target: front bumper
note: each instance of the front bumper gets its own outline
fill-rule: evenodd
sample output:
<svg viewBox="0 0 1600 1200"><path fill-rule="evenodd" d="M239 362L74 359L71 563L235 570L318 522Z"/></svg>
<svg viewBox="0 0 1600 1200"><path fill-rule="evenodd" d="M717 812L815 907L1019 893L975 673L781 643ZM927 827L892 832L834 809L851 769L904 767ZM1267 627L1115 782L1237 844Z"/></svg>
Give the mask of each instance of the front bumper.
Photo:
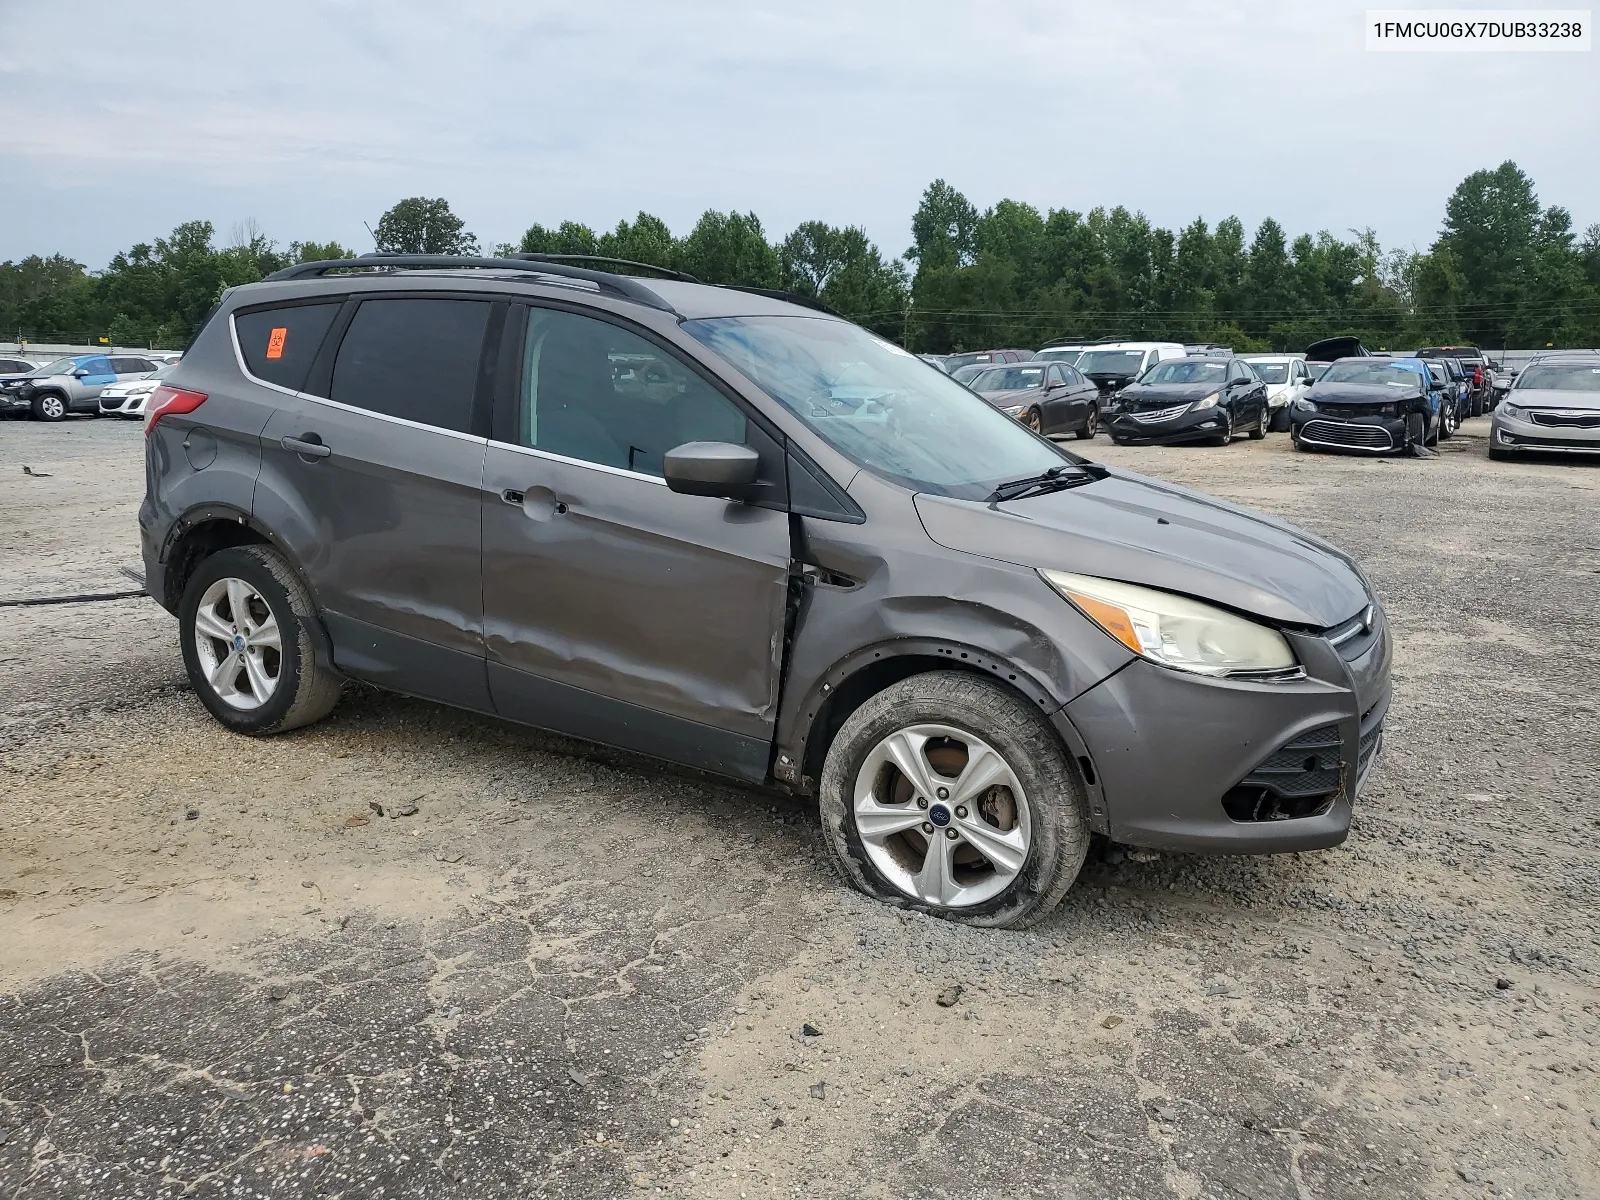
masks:
<svg viewBox="0 0 1600 1200"><path fill-rule="evenodd" d="M1163 849L1233 853L1272 853L1322 849L1341 843L1348 834L1354 804L1381 751L1384 719L1390 699L1389 669L1392 649L1384 617L1374 606L1373 627L1337 647L1326 637L1287 633L1306 672L1305 678L1280 682L1251 682L1190 675L1138 660L1066 705L1056 719L1067 721L1085 748L1105 807L1108 832L1115 841Z"/></svg>
<svg viewBox="0 0 1600 1200"><path fill-rule="evenodd" d="M1218 406L1206 409L1186 411L1171 417L1161 417L1162 410L1139 413L1121 410L1106 423L1112 436L1141 444L1168 444L1219 437L1226 427L1226 412Z"/></svg>
<svg viewBox="0 0 1600 1200"><path fill-rule="evenodd" d="M31 409L32 397L32 389L20 388L0 390L0 411L25 411Z"/></svg>
<svg viewBox="0 0 1600 1200"><path fill-rule="evenodd" d="M1502 408L1497 408L1492 422L1491 443L1496 448L1508 451L1533 451L1559 453L1600 454L1600 412L1593 416L1567 417L1540 414L1544 419L1509 417Z"/></svg>

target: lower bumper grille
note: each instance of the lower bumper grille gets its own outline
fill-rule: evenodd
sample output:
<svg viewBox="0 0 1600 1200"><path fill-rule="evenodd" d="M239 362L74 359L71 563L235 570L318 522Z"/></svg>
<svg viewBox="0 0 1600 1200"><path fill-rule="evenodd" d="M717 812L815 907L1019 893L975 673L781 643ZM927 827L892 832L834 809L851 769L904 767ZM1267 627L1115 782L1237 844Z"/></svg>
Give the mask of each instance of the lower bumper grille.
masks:
<svg viewBox="0 0 1600 1200"><path fill-rule="evenodd" d="M1394 447L1393 437L1388 430L1378 426L1314 419L1302 426L1301 440L1315 444L1375 450L1388 450Z"/></svg>

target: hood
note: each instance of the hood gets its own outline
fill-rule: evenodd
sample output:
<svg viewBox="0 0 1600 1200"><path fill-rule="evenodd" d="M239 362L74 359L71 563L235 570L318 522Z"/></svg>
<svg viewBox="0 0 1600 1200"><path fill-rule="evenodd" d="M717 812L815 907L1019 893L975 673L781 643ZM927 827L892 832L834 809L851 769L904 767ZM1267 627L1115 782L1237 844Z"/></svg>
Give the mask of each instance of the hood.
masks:
<svg viewBox="0 0 1600 1200"><path fill-rule="evenodd" d="M1344 357L1369 357L1370 353L1357 337L1350 336L1340 336L1317 341L1307 348L1305 356L1309 362L1331 362Z"/></svg>
<svg viewBox="0 0 1600 1200"><path fill-rule="evenodd" d="M920 494L914 500L928 537L950 549L1034 568L1054 568L1167 590L1285 624L1327 628L1349 619L1371 602L1365 581L1352 560L1336 547L1289 524L1180 487L1112 468L1108 477L1096 483L999 504Z"/></svg>
<svg viewBox="0 0 1600 1200"><path fill-rule="evenodd" d="M1202 399L1219 391L1222 384L1174 383L1170 384L1134 384L1125 389L1120 397L1123 405L1163 407Z"/></svg>
<svg viewBox="0 0 1600 1200"><path fill-rule="evenodd" d="M1518 407L1538 410L1559 409L1580 410L1586 413L1600 411L1600 392L1568 390L1540 389L1530 388L1508 394L1506 402Z"/></svg>
<svg viewBox="0 0 1600 1200"><path fill-rule="evenodd" d="M1418 378L1416 386L1403 388L1387 386L1336 382L1332 383L1317 383L1309 391L1306 398L1316 404L1360 404L1365 405L1382 404L1417 398L1422 395L1421 382Z"/></svg>

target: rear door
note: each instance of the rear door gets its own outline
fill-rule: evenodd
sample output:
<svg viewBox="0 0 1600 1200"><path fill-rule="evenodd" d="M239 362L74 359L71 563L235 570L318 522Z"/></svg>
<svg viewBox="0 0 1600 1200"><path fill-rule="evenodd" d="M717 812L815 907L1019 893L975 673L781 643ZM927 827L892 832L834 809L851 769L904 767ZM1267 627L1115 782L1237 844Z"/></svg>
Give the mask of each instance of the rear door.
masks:
<svg viewBox="0 0 1600 1200"><path fill-rule="evenodd" d="M94 355L79 360L71 379L69 395L69 406L77 408L96 408L98 396L102 389L116 381L115 369L109 357ZM81 376L76 371L83 371Z"/></svg>
<svg viewBox="0 0 1600 1200"><path fill-rule="evenodd" d="M501 368L514 385L497 411L495 437L488 446L483 493L485 643L496 710L513 719L744 779L759 780L767 773L778 696L790 551L781 442L714 382L645 332L593 315L552 308L518 306L516 352ZM662 477L662 455L676 445L699 440L747 443L761 453L763 478L775 480L779 504L768 508L670 492Z"/></svg>
<svg viewBox="0 0 1600 1200"><path fill-rule="evenodd" d="M398 690L484 711L490 710L483 660L480 492L490 396L487 363L506 305L479 298L386 295L348 303L318 356L302 393L284 399L263 430L262 466L256 489L255 513L285 540L305 570L331 639L335 664L346 673ZM294 332L269 315L265 354L283 353Z"/></svg>

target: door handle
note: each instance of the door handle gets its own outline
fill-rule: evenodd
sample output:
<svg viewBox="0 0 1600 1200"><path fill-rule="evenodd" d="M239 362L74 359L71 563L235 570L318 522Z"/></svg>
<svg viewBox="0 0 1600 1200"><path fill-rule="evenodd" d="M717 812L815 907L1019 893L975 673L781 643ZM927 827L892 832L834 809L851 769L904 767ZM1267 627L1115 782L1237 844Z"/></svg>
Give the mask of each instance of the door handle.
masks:
<svg viewBox="0 0 1600 1200"><path fill-rule="evenodd" d="M530 519L542 521L554 515L563 515L569 511L567 503L557 499L552 491L546 487L536 486L525 490L515 489L503 489L500 494L502 501L506 504L521 508Z"/></svg>
<svg viewBox="0 0 1600 1200"><path fill-rule="evenodd" d="M316 434L307 434L302 437L284 436L280 441L280 445L285 449L306 458L325 458L331 455L331 448L322 443Z"/></svg>

